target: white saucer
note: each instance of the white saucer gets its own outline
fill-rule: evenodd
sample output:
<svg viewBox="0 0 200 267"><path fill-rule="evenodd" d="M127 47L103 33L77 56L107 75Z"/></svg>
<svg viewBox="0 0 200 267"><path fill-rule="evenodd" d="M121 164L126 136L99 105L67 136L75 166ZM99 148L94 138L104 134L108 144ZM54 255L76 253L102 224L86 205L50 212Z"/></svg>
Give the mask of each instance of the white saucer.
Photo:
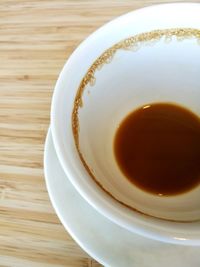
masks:
<svg viewBox="0 0 200 267"><path fill-rule="evenodd" d="M148 239L132 233L116 225L101 215L82 198L70 182L63 171L57 158L52 139L50 129L47 135L45 147L44 164L46 183L50 198L57 214L63 225L78 244L90 255L105 266L116 267L167 267L171 266L176 267L200 267L200 247L193 247L168 244Z"/></svg>

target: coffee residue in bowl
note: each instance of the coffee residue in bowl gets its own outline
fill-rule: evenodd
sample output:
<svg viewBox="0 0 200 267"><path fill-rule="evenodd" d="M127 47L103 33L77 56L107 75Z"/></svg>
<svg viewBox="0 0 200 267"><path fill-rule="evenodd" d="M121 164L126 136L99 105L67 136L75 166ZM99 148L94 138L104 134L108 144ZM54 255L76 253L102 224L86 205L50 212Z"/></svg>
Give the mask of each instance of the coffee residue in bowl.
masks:
<svg viewBox="0 0 200 267"><path fill-rule="evenodd" d="M129 181L143 190L154 194L163 195L174 195L186 192L197 186L200 182L200 121L199 117L190 111L180 106L166 103L153 103L155 104L146 105L130 113L122 122L117 130L114 141L114 152L118 165L122 172L128 179Z"/></svg>

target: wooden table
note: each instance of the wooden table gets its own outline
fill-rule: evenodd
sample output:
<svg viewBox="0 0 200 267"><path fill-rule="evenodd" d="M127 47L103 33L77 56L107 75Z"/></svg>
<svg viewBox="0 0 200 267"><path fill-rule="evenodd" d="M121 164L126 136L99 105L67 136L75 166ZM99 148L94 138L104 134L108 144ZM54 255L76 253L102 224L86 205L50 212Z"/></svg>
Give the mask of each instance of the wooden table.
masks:
<svg viewBox="0 0 200 267"><path fill-rule="evenodd" d="M66 0L50 1L46 0L42 1L34 0L25 1L1 0L0 5L0 266L15 267L43 267L52 266L87 267L101 266L87 255L72 239L60 223L51 205L45 186L43 170L43 153L45 137L49 124L49 117L51 98L56 80L61 69L66 60L78 44L86 37L101 25L115 17L132 10L152 4L169 1L144 0L138 1L119 0L79 1Z"/></svg>

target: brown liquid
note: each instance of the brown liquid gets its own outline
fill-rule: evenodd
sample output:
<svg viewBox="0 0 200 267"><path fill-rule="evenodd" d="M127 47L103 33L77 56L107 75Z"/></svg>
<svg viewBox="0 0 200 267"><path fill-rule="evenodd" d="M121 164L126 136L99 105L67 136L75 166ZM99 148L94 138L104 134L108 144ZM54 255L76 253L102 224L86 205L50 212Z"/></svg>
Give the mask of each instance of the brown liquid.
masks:
<svg viewBox="0 0 200 267"><path fill-rule="evenodd" d="M153 194L166 195L174 195L188 191L196 186L200 183L200 118L185 108L171 104L159 103L155 103L138 109L127 116L122 122L117 130L114 142L114 151L117 162L121 170L128 179L134 184L140 188Z"/></svg>

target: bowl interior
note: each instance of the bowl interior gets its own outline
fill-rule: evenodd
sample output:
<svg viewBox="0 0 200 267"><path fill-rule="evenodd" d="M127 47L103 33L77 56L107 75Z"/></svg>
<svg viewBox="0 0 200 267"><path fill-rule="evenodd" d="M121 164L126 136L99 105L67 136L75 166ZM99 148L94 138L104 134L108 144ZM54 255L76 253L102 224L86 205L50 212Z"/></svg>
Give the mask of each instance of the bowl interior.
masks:
<svg viewBox="0 0 200 267"><path fill-rule="evenodd" d="M124 178L115 162L113 152L113 138L117 127L128 112L146 103L162 101L175 102L188 108L199 115L199 83L198 79L199 59L199 31L193 38L183 31L178 36L179 42L175 36L164 41L164 37L154 42L140 42L139 47L134 46L133 51L129 51L128 47L117 49L111 61L112 53L106 59L107 64L97 64L98 70L90 69L95 61L105 50L126 38L157 29L163 30L167 29L200 28L200 5L196 3L174 3L170 4L156 5L134 11L117 18L96 31L83 42L68 59L58 79L53 96L51 112L51 128L54 145L60 162L69 179L82 196L99 212L122 227L142 235L167 242L196 245L200 244L199 188L175 198L159 198L143 192L129 184L126 178ZM74 119L72 129L72 115L76 94L82 79L88 73L81 99L83 103L77 110L79 126L78 138L74 138ZM134 208L152 216L144 215L132 209ZM93 86L88 85L88 81L94 82ZM75 144L79 144L79 154ZM177 220L182 222L173 222L168 220ZM86 163L89 167L89 174Z"/></svg>
<svg viewBox="0 0 200 267"><path fill-rule="evenodd" d="M199 103L200 95L200 81L199 77L200 61L199 31L192 29L172 29L168 30L154 31L133 36L121 41L103 53L94 63L90 68L82 81L81 93L78 95L78 99L82 101L82 105L78 107L78 115L76 114L79 126L78 136L76 136L79 152L83 161L92 177L101 188L114 199L131 210L138 211L150 216L167 220L188 222L200 220L200 186L186 193L175 196L167 197L160 197L143 191L128 181L121 172L116 162L113 151L113 141L117 128L122 120L127 114L141 106L152 103L165 102L176 103L189 109L200 117L200 107Z"/></svg>

